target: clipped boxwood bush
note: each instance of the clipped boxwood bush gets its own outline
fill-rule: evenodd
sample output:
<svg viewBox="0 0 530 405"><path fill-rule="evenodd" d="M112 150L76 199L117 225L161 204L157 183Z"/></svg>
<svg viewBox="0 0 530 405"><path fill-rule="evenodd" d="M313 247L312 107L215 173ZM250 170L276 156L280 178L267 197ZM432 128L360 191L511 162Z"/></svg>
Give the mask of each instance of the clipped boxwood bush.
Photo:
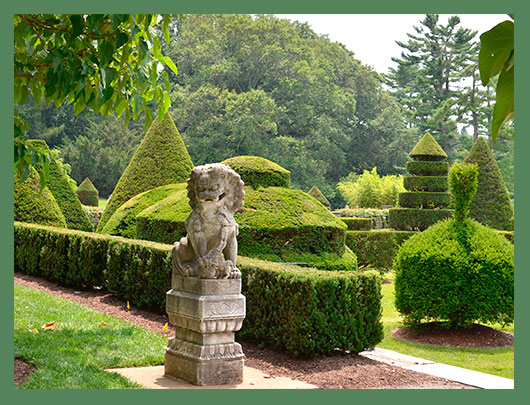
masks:
<svg viewBox="0 0 530 405"><path fill-rule="evenodd" d="M66 224L69 229L74 229L86 231L92 231L93 227L91 222L78 197L70 185L66 176L66 175L59 166L56 160L52 158L50 166L50 176L47 185L55 198L65 218Z"/></svg>
<svg viewBox="0 0 530 405"><path fill-rule="evenodd" d="M114 213L120 206L131 198L145 191L164 185L186 181L193 168L193 164L182 139L169 113L165 115L162 122L156 117L142 140L129 164L120 178L113 192L110 200L98 225L97 231L100 232Z"/></svg>
<svg viewBox="0 0 530 405"><path fill-rule="evenodd" d="M477 192L471 203L470 210L470 217L487 226L501 230L513 230L513 211L508 193L499 168L487 143L483 137L479 137L471 149L464 162L467 163L474 163L478 165L478 187Z"/></svg>
<svg viewBox="0 0 530 405"><path fill-rule="evenodd" d="M404 176L403 179L404 188L410 192L420 191L425 192L444 192L448 190L447 176Z"/></svg>
<svg viewBox="0 0 530 405"><path fill-rule="evenodd" d="M346 245L356 254L359 268L372 268L378 270L381 274L392 269L394 259L401 244L410 237L417 233L413 231L400 231L386 229L380 230L363 231L359 230L355 231L347 231L346 240Z"/></svg>
<svg viewBox="0 0 530 405"><path fill-rule="evenodd" d="M257 188L245 187L245 204L242 210L234 215L235 219L239 226L238 244L240 253L247 256L271 259L278 258L282 261L305 262L311 265L329 269L329 265L344 267L354 265L351 254L345 257L345 237L346 225L315 199L302 191L279 187ZM183 189L172 194L138 214L136 218L137 228L137 238L157 241L163 243L173 243L186 234L184 223L190 212L186 190ZM330 260L323 260L318 257L327 254ZM347 261L341 264L342 259Z"/></svg>
<svg viewBox="0 0 530 405"><path fill-rule="evenodd" d="M40 193L40 179L36 170L31 167L29 177L23 182L21 182L16 171L14 175L14 220L44 225L62 227L66 228L66 220L56 200L46 185Z"/></svg>
<svg viewBox="0 0 530 405"><path fill-rule="evenodd" d="M316 185L314 185L308 192L308 194L316 199L323 204L326 208L330 209L330 204L326 197L324 195Z"/></svg>
<svg viewBox="0 0 530 405"><path fill-rule="evenodd" d="M416 161L440 161L446 159L447 155L430 133L426 132L420 140L414 147L409 154L412 159Z"/></svg>
<svg viewBox="0 0 530 405"><path fill-rule="evenodd" d="M370 218L372 221L372 229L378 229L389 228L389 223L388 219L389 213L389 209L362 208L345 208L332 211L334 212L332 213L342 219L346 217L347 218Z"/></svg>
<svg viewBox="0 0 530 405"><path fill-rule="evenodd" d="M449 206L451 202L451 196L449 193L441 192L404 192L399 194L399 206L406 208L425 208L429 209L438 208L443 208Z"/></svg>
<svg viewBox="0 0 530 405"><path fill-rule="evenodd" d="M395 265L395 306L409 324L418 324L424 320L447 321L451 327L468 327L474 322L493 322L513 323L514 309L514 247L505 237L473 220L466 217L472 199L476 191L478 170L476 165L455 164L451 169L449 182L451 191L455 199L455 211L454 218L443 221L412 237L402 245L397 255Z"/></svg>
<svg viewBox="0 0 530 405"><path fill-rule="evenodd" d="M98 191L88 177L85 178L76 191L77 196L82 204L88 206L93 206L97 207L99 204L99 193Z"/></svg>
<svg viewBox="0 0 530 405"><path fill-rule="evenodd" d="M290 183L290 172L277 164L264 158L256 156L238 156L219 162L230 167L240 175L245 185L255 188L262 187L268 187L272 186L279 187L289 187Z"/></svg>
<svg viewBox="0 0 530 405"><path fill-rule="evenodd" d="M247 314L240 334L296 355L309 355L314 356L331 353L337 350L357 352L373 347L382 340L380 279L374 274L368 273L319 271L314 269L268 262L239 256L237 265L242 271L242 293L246 296ZM112 292L136 306L153 308L165 313L165 295L171 286L171 246L147 241L131 240L119 237L22 223L17 222L14 227L15 249L14 256L15 270L53 280L61 284L78 287L94 285Z"/></svg>
<svg viewBox="0 0 530 405"><path fill-rule="evenodd" d="M430 176L443 176L447 175L449 167L449 163L441 161L413 161L415 160L406 162L406 169L411 175Z"/></svg>
<svg viewBox="0 0 530 405"><path fill-rule="evenodd" d="M254 339L263 344L298 355L309 355L313 356L334 353L337 349L356 353L373 347L383 339L383 331L381 321L381 301L380 282L376 274L344 272L324 272L311 269L301 269L294 266L285 266L253 259L248 259L240 261L243 274L243 293L247 298L247 313L240 336Z"/></svg>
<svg viewBox="0 0 530 405"><path fill-rule="evenodd" d="M175 192L186 188L186 183L176 183L155 188L142 193L132 198L120 206L114 213L99 233L120 236L133 239L137 239L136 230L136 217L138 214L169 195ZM158 230L151 230L154 232L158 232ZM162 238L157 237L157 240Z"/></svg>
<svg viewBox="0 0 530 405"><path fill-rule="evenodd" d="M347 226L348 230L371 230L372 228L372 219L370 218L364 218L346 217L342 217L340 218Z"/></svg>

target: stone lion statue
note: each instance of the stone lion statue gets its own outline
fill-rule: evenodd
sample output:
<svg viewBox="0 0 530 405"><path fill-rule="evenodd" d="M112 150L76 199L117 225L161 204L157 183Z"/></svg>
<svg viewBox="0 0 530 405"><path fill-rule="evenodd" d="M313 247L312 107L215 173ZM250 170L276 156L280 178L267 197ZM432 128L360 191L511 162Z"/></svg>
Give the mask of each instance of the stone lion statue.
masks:
<svg viewBox="0 0 530 405"><path fill-rule="evenodd" d="M187 235L174 244L172 251L172 260L173 270L184 277L215 278L241 278L241 272L236 268L238 226L234 219L233 214L243 206L244 184L239 175L228 166L221 164L209 164L195 167L190 174L187 187L189 200L192 211L185 222Z"/></svg>

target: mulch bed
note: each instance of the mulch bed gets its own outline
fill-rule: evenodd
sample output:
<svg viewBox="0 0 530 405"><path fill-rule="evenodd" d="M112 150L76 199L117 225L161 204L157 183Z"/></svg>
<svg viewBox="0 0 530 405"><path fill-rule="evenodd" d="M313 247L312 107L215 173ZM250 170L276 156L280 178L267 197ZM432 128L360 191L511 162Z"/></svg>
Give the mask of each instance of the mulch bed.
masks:
<svg viewBox="0 0 530 405"><path fill-rule="evenodd" d="M474 388L456 382L381 363L358 355L339 353L328 357L312 358L295 358L285 353L268 348L261 348L254 342L242 341L246 365L261 370L272 377L283 376L313 384L321 388L375 389L380 388ZM128 310L125 302L110 293L95 289L82 290L64 287L49 281L15 272L14 279L15 283L62 297L76 302L108 315L119 317L150 331L168 337L174 335L173 328L163 331L163 327L168 320L166 315L137 308L131 304ZM31 366L15 358L15 383L23 381L32 371ZM407 332L402 332L404 339ZM450 342L448 337L444 342Z"/></svg>
<svg viewBox="0 0 530 405"><path fill-rule="evenodd" d="M14 360L14 386L18 386L21 384L34 372L35 368L34 366L20 359L16 358Z"/></svg>
<svg viewBox="0 0 530 405"><path fill-rule="evenodd" d="M392 330L392 336L397 339L419 343L433 345L460 347L486 348L499 347L513 347L514 343L514 335L508 332L496 330L492 328L482 325L474 324L468 329L448 329L442 324L437 322L433 322L422 325L420 329L405 327L399 328Z"/></svg>

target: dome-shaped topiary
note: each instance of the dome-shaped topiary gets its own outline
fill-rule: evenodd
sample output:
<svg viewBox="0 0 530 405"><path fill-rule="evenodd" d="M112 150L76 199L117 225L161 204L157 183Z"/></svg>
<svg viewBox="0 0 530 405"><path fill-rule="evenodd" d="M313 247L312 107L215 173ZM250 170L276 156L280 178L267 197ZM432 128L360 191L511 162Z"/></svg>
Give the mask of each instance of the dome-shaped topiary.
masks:
<svg viewBox="0 0 530 405"><path fill-rule="evenodd" d="M40 193L40 179L36 170L31 168L29 177L22 183L15 171L14 206L14 220L17 221L67 228L65 218L59 206L50 190L46 186Z"/></svg>
<svg viewBox="0 0 530 405"><path fill-rule="evenodd" d="M240 175L245 185L246 186L250 186L254 188L274 186L279 187L289 187L290 181L290 172L277 164L267 159L256 156L237 156L220 162L230 167Z"/></svg>
<svg viewBox="0 0 530 405"><path fill-rule="evenodd" d="M424 320L447 321L452 327L468 327L474 322L496 322L509 323L513 321L514 311L514 250L512 244L496 232L464 216L476 186L476 167L455 164L451 170L449 181L451 190L455 192L455 219L446 219L413 236L403 243L399 250L394 263L395 275L396 308L404 317L407 323L418 324Z"/></svg>
<svg viewBox="0 0 530 405"><path fill-rule="evenodd" d="M499 168L487 143L483 137L479 137L470 151L464 162L467 163L474 163L478 165L478 187L477 192L471 203L470 210L470 217L487 226L501 230L513 230L513 212L508 193Z"/></svg>
<svg viewBox="0 0 530 405"><path fill-rule="evenodd" d="M316 199L326 207L329 209L330 208L330 204L326 197L324 195L316 185L314 185L308 192L308 194Z"/></svg>
<svg viewBox="0 0 530 405"><path fill-rule="evenodd" d="M167 113L161 123L158 117L154 119L145 136L117 184L110 200L98 225L97 231L100 232L112 215L120 206L131 198L143 192L159 186L186 181L193 168L193 164L183 141L169 113Z"/></svg>
<svg viewBox="0 0 530 405"><path fill-rule="evenodd" d="M99 192L87 176L81 183L77 189L76 193L81 203L84 205L97 207L99 204Z"/></svg>

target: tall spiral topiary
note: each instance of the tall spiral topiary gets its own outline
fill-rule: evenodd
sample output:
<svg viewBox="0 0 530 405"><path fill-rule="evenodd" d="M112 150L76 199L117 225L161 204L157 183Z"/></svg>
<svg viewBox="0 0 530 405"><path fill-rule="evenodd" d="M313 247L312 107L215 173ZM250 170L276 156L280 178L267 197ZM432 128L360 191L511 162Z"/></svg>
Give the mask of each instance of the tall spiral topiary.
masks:
<svg viewBox="0 0 530 405"><path fill-rule="evenodd" d="M124 203L136 195L159 186L186 181L193 168L193 164L183 141L169 113L167 113L162 120L155 118L138 148L117 184L110 200L97 227L97 232L101 231L114 212Z"/></svg>
<svg viewBox="0 0 530 405"><path fill-rule="evenodd" d="M470 205L470 216L486 226L501 230L513 230L513 212L508 193L499 168L487 143L483 137L479 137L470 151L464 162L467 163L476 163L478 166L478 187L477 192Z"/></svg>
<svg viewBox="0 0 530 405"><path fill-rule="evenodd" d="M469 327L475 322L494 322L513 323L514 311L514 249L512 244L493 230L467 217L471 201L477 189L477 165L454 164L449 175L449 186L454 198L455 208L454 218L444 220L413 236L403 243L399 250L394 263L395 275L395 306L408 324L417 325L424 321L445 321L452 327Z"/></svg>
<svg viewBox="0 0 530 405"><path fill-rule="evenodd" d="M392 228L399 230L423 230L440 220L447 218L452 215L452 210L446 208L451 202L450 195L447 191L448 187L447 179L448 163L443 161L447 155L428 131L415 146L408 155L414 160L407 162L407 170L411 176L404 176L403 185L407 191L399 194L398 208L389 209L389 223Z"/></svg>

